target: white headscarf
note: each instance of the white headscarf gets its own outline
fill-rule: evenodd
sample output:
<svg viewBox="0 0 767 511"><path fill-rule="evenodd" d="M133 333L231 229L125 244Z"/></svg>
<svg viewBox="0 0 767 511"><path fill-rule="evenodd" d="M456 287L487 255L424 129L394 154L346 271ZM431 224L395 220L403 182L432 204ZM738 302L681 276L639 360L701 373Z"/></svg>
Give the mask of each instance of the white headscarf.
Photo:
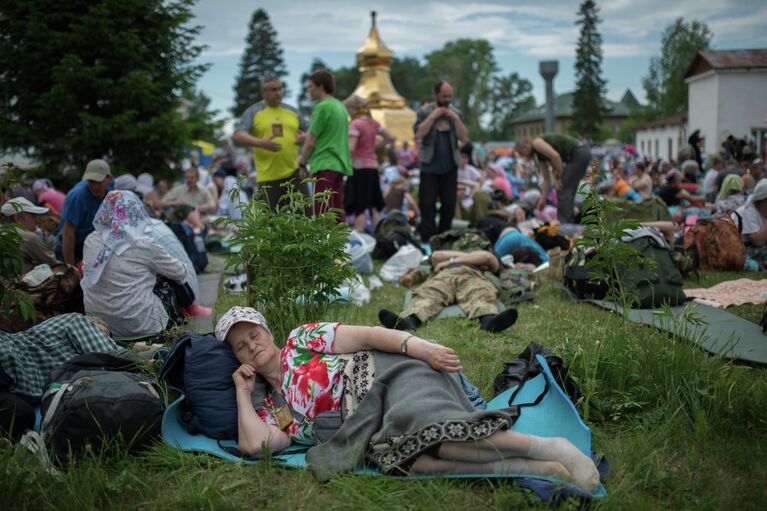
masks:
<svg viewBox="0 0 767 511"><path fill-rule="evenodd" d="M93 265L85 275L81 282L81 286L84 290L97 284L107 263L113 254L120 255L140 237L151 231L152 225L149 217L140 199L133 192L125 190L110 191L104 199L95 216L93 223L96 233L100 234L105 244L96 257Z"/></svg>
<svg viewBox="0 0 767 511"><path fill-rule="evenodd" d="M237 219L241 218L241 213L238 207L241 202L247 202L247 196L241 189L235 195L235 200L231 199L232 190L239 189L239 184L236 178L232 176L227 176L224 180L224 184L219 205L218 215Z"/></svg>
<svg viewBox="0 0 767 511"><path fill-rule="evenodd" d="M749 196L748 201L749 203L753 203L767 198L767 179L761 178L757 183L751 195Z"/></svg>

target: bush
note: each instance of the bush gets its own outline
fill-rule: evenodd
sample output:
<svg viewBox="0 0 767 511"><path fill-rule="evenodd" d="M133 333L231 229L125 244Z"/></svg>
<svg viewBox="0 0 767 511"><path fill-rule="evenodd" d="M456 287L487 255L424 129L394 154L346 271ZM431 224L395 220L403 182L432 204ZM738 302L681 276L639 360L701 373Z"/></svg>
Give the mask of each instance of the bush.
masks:
<svg viewBox="0 0 767 511"><path fill-rule="evenodd" d="M229 259L228 266L243 264L248 275L247 296L248 303L262 312L268 320L276 342L286 338L290 330L303 323L317 320L324 316L338 289L346 280L355 276L356 272L345 249L351 231L346 223L336 223L336 216L343 213L337 210L329 210L319 215L305 215L300 212L311 211L313 200L305 197L299 192L289 189L283 196L287 203L277 211L272 211L264 199L257 194L249 203L240 205L242 218L232 222L238 228L231 243L240 247L240 252ZM327 205L331 191L314 196Z"/></svg>

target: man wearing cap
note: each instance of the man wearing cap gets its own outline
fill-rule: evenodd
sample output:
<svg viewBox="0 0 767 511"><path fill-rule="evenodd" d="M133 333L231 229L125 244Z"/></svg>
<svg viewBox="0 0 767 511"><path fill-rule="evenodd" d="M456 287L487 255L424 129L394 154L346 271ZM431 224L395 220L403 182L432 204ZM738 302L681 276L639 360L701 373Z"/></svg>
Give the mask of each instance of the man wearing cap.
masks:
<svg viewBox="0 0 767 511"><path fill-rule="evenodd" d="M93 221L96 213L107 193L111 188L112 180L111 169L107 162L101 159L94 159L87 164L82 180L68 192L64 202L61 217L61 222L58 233L56 247L56 255L67 264L75 265L82 260L84 240L94 230Z"/></svg>
<svg viewBox="0 0 767 511"><path fill-rule="evenodd" d="M23 240L21 250L23 261L23 273L30 272L36 265L45 264L52 266L60 264L50 249L35 232L38 216L49 214L49 208L35 206L27 198L19 197L7 201L0 209L3 219L7 223L19 224L17 231Z"/></svg>
<svg viewBox="0 0 767 511"><path fill-rule="evenodd" d="M287 184L307 196L309 195L308 185L301 182L298 170L298 144L304 141L306 127L303 119L295 108L283 103L284 85L277 76L266 76L261 81L261 92L263 100L249 107L244 113L235 130L233 140L241 145L252 148L253 158L257 173L256 180L260 191L272 210L278 207L280 198L286 191L282 185Z"/></svg>

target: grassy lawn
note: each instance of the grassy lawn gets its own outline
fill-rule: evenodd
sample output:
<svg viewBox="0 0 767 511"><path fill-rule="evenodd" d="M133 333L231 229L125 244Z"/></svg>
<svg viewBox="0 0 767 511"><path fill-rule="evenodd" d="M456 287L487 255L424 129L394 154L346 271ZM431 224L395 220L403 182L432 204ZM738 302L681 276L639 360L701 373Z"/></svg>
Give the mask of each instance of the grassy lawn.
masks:
<svg viewBox="0 0 767 511"><path fill-rule="evenodd" d="M505 360L515 358L529 342L537 341L553 349L569 364L585 395L578 408L593 432L594 449L607 455L613 471L605 483L610 496L591 505L600 509L763 509L767 496L767 375L765 369L729 363L698 350L694 345L648 328L627 324L614 314L590 305L574 303L544 278L534 301L519 305L519 322L506 332L491 334L481 331L474 322L459 318L427 322L418 332L421 337L437 339L457 349L469 377L487 398L492 397L492 381ZM182 509L508 509L547 507L533 493L517 488L511 480L452 480L408 481L379 477L341 476L324 485L316 484L307 471L278 468L267 462L251 467L224 462L208 456L186 454L159 445L144 455L88 459L62 472L61 477L51 477L4 446L0 451L3 475L0 479L0 499L6 509L37 509L76 510L96 508ZM388 285L373 293L373 302L363 307L334 307L325 319L374 325L380 308L400 310L406 290ZM744 274L702 273L699 282L693 277L687 287L709 286ZM728 309L754 322L761 319L762 305L735 307ZM217 307L218 314L242 299L223 295ZM581 507L579 500L565 501L563 509Z"/></svg>

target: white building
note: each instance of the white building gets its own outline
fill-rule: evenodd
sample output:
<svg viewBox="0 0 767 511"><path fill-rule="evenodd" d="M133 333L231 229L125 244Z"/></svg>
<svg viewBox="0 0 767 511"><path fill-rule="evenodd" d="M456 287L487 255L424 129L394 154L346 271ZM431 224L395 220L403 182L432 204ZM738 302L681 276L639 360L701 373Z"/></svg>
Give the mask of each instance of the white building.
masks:
<svg viewBox="0 0 767 511"><path fill-rule="evenodd" d="M767 134L767 49L702 51L696 55L684 77L689 89L688 109L689 131L700 129L703 149L710 153L720 150L720 144L729 134L739 138L746 136L753 137L757 142L757 148L760 154L764 151Z"/></svg>
<svg viewBox="0 0 767 511"><path fill-rule="evenodd" d="M687 132L687 113L685 112L670 117L651 122L641 126L637 129L635 146L641 155L654 159L676 160L680 148L686 146L688 137Z"/></svg>

